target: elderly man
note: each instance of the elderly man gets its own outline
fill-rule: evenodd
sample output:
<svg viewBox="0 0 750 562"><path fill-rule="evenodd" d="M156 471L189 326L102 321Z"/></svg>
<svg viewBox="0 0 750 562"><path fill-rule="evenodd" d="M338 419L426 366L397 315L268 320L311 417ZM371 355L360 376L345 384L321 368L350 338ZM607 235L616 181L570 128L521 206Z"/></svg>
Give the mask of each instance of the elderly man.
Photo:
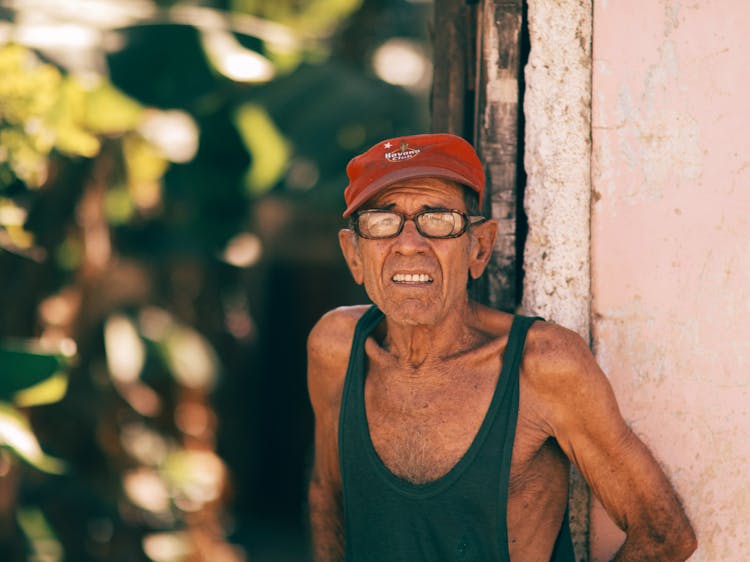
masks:
<svg viewBox="0 0 750 562"><path fill-rule="evenodd" d="M573 461L614 520L628 535L615 560L684 560L694 551L697 539L675 493L653 456L623 421L610 385L581 338L562 327L536 319L491 309L469 300L467 279L480 277L490 257L496 235L496 223L478 216L484 187L484 170L472 146L459 137L444 134L410 136L383 141L348 163L349 183L344 194L351 227L340 232L340 246L355 281L365 288L374 305L337 308L320 319L308 338L308 389L315 414L315 457L309 493L311 525L316 561L523 561L574 560L566 515L569 463Z"/></svg>

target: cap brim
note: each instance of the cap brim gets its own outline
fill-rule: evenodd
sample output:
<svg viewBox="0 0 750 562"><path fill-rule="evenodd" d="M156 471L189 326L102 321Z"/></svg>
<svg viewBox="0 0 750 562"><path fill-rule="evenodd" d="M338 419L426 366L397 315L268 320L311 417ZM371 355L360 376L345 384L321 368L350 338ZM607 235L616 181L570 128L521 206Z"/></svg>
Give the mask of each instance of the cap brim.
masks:
<svg viewBox="0 0 750 562"><path fill-rule="evenodd" d="M440 167L430 166L417 166L397 170L381 176L367 185L360 194L351 201L344 212L342 217L347 217L376 195L387 188L401 181L429 177L450 180L466 185L479 193L479 186L476 185L474 179L451 170Z"/></svg>

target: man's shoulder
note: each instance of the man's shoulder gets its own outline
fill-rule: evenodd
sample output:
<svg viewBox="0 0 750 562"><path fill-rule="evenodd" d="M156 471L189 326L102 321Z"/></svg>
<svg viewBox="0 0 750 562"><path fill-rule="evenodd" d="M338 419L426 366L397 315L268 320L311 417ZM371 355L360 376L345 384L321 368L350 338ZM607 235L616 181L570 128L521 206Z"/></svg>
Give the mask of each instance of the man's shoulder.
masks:
<svg viewBox="0 0 750 562"><path fill-rule="evenodd" d="M595 363L593 356L585 340L575 332L552 322L542 321L537 321L531 327L528 334L524 351L523 364L524 375L533 383L543 388L552 386L559 390L561 385L569 384L574 386L580 382L582 377L586 377Z"/></svg>
<svg viewBox="0 0 750 562"><path fill-rule="evenodd" d="M314 406L338 403L345 376L355 328L358 321L370 306L367 305L340 307L328 312L321 317L310 332L307 342L308 366L308 389Z"/></svg>
<svg viewBox="0 0 750 562"><path fill-rule="evenodd" d="M370 307L370 305L340 306L325 313L315 324L308 337L308 351L313 352L325 350L329 350L333 347L337 350L349 350L357 322Z"/></svg>
<svg viewBox="0 0 750 562"><path fill-rule="evenodd" d="M528 335L522 363L521 374L527 404L533 404L531 410L539 425L551 435L558 437L565 434L588 416L591 404L602 403L611 397L611 389L605 375L599 367L585 340L575 332L551 322L538 321L533 324Z"/></svg>

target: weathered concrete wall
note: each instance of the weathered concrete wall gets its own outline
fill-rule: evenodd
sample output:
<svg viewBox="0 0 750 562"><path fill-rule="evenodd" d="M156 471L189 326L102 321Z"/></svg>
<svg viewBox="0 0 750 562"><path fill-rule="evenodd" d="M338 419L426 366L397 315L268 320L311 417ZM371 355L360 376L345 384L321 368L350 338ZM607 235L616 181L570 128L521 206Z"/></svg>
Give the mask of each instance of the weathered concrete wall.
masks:
<svg viewBox="0 0 750 562"><path fill-rule="evenodd" d="M527 174L525 205L529 226L524 258L525 274L523 308L575 330L587 339L589 332L589 216L590 210L591 2L586 0L530 0L528 4L528 22L531 49L525 72L526 85L524 107L526 122L524 163Z"/></svg>
<svg viewBox="0 0 750 562"><path fill-rule="evenodd" d="M529 227L524 259L525 272L522 307L525 312L539 315L572 329L588 340L590 312L589 254L590 180L591 0L529 0L528 5L528 22L531 50L525 72L526 85L524 107L526 121L524 163L527 174L525 205ZM571 495L571 526L578 559L585 558L588 529L588 493L578 473L574 471Z"/></svg>
<svg viewBox="0 0 750 562"><path fill-rule="evenodd" d="M700 546L692 561L747 561L750 550L750 378L750 102L750 3L736 0L595 0L594 20L593 137L592 284L593 333L596 356L611 379L625 417L655 453L674 482L697 529ZM592 509L592 560L607 560L622 539L601 509Z"/></svg>

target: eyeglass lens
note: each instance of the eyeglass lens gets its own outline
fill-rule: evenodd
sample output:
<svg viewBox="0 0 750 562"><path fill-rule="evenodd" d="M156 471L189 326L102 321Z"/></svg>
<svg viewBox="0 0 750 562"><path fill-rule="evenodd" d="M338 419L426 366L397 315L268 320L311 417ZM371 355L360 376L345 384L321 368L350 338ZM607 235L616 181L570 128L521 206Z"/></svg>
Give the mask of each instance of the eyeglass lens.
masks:
<svg viewBox="0 0 750 562"><path fill-rule="evenodd" d="M464 232L468 222L466 216L457 211L443 210L439 211L427 210L410 217L415 221L418 231L424 236L436 238L446 238L458 236ZM365 237L374 238L385 238L397 236L400 232L407 217L399 213L391 211L370 211L361 213L357 218L357 226L360 234Z"/></svg>

